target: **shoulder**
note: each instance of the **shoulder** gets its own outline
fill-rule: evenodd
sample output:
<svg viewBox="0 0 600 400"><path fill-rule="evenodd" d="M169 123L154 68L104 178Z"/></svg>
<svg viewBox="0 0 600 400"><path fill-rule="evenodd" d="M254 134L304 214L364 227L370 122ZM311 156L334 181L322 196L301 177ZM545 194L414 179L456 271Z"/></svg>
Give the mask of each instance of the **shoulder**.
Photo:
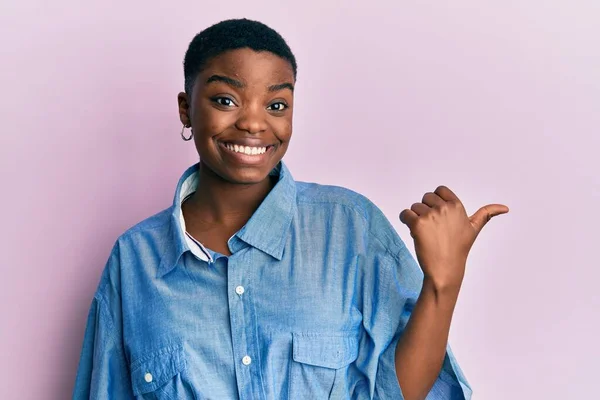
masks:
<svg viewBox="0 0 600 400"><path fill-rule="evenodd" d="M171 231L173 228L173 209L170 207L139 222L128 229L117 238L113 252L117 252L121 261L127 261L130 265L134 259L139 259L142 255L146 258L151 257L160 257L173 235Z"/></svg>
<svg viewBox="0 0 600 400"><path fill-rule="evenodd" d="M297 201L299 206L306 205L319 205L326 208L339 207L345 208L360 216L363 220L368 220L374 215L381 212L374 203L365 196L350 189L338 186L330 185L325 185L308 182L297 182Z"/></svg>
<svg viewBox="0 0 600 400"><path fill-rule="evenodd" d="M119 287L124 266L131 266L136 264L142 253L146 256L152 256L159 257L170 236L172 208L168 208L145 219L132 226L119 236L114 243L109 257L104 269L99 286L99 293L107 289L107 287Z"/></svg>
<svg viewBox="0 0 600 400"><path fill-rule="evenodd" d="M169 207L139 222L128 229L124 233L120 235L117 241L122 242L136 239L137 237L155 233L162 233L169 229L169 225L172 214L172 207Z"/></svg>
<svg viewBox="0 0 600 400"><path fill-rule="evenodd" d="M342 208L349 212L345 214L355 219L360 220L362 228L367 235L387 248L393 248L404 247L404 244L388 219L378 206L365 195L344 187L304 182L297 182L297 200L300 210L303 205L316 205L325 210L331 210L335 208Z"/></svg>

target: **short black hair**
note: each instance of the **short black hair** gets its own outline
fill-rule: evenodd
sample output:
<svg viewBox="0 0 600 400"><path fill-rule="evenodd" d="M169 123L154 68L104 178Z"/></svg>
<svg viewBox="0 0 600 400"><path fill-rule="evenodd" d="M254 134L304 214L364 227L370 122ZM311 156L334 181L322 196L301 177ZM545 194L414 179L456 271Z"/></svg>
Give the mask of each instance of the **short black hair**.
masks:
<svg viewBox="0 0 600 400"><path fill-rule="evenodd" d="M258 52L268 51L288 61L291 65L295 80L297 73L297 65L295 57L287 43L279 33L261 22L245 19L231 19L220 22L209 27L197 34L190 43L185 55L184 62L185 92L190 95L196 78L210 59L228 51L244 48L248 48Z"/></svg>

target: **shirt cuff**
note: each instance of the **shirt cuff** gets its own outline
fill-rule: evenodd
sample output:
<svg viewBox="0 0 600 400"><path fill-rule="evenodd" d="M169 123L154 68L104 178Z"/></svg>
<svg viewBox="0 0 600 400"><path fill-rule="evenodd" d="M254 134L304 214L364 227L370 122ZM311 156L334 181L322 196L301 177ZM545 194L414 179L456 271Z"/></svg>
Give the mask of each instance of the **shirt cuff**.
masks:
<svg viewBox="0 0 600 400"><path fill-rule="evenodd" d="M472 396L472 391L471 387L459 366L457 361L452 352L450 346L448 346L442 369L440 375L433 386L426 400L470 400Z"/></svg>

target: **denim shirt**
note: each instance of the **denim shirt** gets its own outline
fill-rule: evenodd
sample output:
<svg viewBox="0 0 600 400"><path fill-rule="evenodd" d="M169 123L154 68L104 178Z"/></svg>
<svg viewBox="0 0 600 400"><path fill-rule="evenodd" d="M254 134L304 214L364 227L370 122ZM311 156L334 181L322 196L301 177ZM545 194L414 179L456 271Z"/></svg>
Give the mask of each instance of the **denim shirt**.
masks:
<svg viewBox="0 0 600 400"><path fill-rule="evenodd" d="M181 210L182 200L197 189L198 164L191 167L181 176L172 206L129 229L116 241L90 307L73 399L402 399L395 371L395 346L407 323L421 289L423 273L383 213L365 197L343 188L294 181L283 162L272 173L278 176L277 183L244 227L227 241L232 255L227 257L207 249L187 235ZM448 346L443 368L427 399L471 399L471 389Z"/></svg>

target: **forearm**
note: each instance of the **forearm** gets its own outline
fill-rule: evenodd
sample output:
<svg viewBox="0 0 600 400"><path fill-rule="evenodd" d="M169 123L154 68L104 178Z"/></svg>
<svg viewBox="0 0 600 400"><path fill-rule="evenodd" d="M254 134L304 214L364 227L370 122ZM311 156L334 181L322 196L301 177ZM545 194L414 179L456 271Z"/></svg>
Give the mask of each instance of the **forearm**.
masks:
<svg viewBox="0 0 600 400"><path fill-rule="evenodd" d="M426 278L421 292L405 330L396 348L395 358L396 374L405 399L407 400L422 399L426 397L438 376L442 367L445 355L451 321L455 305L458 297L459 287L438 288Z"/></svg>

